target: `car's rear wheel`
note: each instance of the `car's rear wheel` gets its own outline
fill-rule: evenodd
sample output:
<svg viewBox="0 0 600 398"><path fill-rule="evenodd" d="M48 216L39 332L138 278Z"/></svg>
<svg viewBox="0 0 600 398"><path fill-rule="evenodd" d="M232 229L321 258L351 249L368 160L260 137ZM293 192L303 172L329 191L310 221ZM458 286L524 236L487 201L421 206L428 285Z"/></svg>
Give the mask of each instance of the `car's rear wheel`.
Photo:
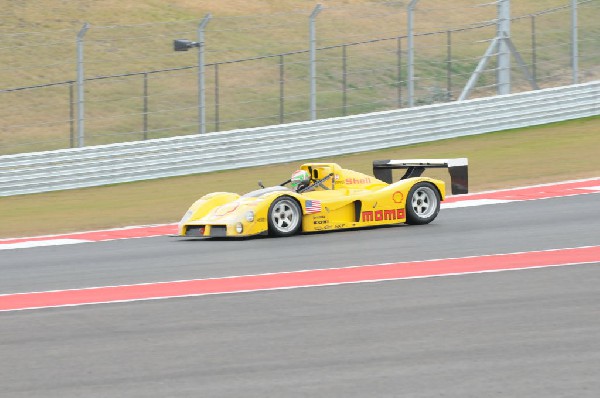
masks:
<svg viewBox="0 0 600 398"><path fill-rule="evenodd" d="M441 199L438 190L431 184L426 182L422 182L414 185L409 192L407 199L406 208L407 223L419 225L427 224L434 220L439 212Z"/></svg>
<svg viewBox="0 0 600 398"><path fill-rule="evenodd" d="M299 204L292 198L288 196L283 196L276 199L271 205L269 209L268 218L269 232L274 235L279 236L287 236L296 234L300 230L302 222L302 212Z"/></svg>

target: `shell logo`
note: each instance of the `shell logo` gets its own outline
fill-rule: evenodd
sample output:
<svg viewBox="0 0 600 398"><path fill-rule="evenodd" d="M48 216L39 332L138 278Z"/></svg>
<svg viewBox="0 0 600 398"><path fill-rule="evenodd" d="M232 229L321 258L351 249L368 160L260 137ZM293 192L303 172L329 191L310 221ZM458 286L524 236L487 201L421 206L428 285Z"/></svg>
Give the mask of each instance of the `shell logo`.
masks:
<svg viewBox="0 0 600 398"><path fill-rule="evenodd" d="M395 193L394 191L393 198L392 196L394 202L397 203L402 203L403 199L404 199L404 195L400 191L396 191Z"/></svg>

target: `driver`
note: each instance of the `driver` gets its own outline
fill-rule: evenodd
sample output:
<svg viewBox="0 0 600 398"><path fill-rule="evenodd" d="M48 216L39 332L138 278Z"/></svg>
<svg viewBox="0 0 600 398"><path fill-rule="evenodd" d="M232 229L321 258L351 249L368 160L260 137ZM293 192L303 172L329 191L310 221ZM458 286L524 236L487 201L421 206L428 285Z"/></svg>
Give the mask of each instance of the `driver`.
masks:
<svg viewBox="0 0 600 398"><path fill-rule="evenodd" d="M292 175L290 180L291 184L291 188L296 192L298 192L303 189L307 187L310 183L310 176L308 172L304 170L296 170Z"/></svg>

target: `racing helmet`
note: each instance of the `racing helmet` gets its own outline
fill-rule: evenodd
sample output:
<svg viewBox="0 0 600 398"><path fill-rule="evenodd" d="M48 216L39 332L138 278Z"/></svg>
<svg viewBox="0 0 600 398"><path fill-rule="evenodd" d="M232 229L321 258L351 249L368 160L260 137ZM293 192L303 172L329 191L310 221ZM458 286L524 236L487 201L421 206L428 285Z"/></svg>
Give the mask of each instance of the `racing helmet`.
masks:
<svg viewBox="0 0 600 398"><path fill-rule="evenodd" d="M304 188L309 185L310 181L310 176L308 172L304 170L296 170L292 175L290 180L292 189L296 191L297 191Z"/></svg>

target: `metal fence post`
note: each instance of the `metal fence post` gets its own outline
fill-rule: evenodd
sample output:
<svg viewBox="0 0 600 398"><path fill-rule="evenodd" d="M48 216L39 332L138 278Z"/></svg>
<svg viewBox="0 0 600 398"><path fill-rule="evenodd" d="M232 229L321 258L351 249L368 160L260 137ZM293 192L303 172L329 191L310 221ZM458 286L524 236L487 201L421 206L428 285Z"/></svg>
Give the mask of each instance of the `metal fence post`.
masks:
<svg viewBox="0 0 600 398"><path fill-rule="evenodd" d="M536 15L531 15L531 37L532 57L531 61L532 65L532 77L533 81L537 81L537 55L536 32Z"/></svg>
<svg viewBox="0 0 600 398"><path fill-rule="evenodd" d="M279 104L279 123L282 124L284 123L284 93L285 85L284 77L285 79L284 70L284 54L279 55L279 95L280 99Z"/></svg>
<svg viewBox="0 0 600 398"><path fill-rule="evenodd" d="M495 37L479 62L474 72L469 79L467 83L463 89L457 101L462 101L468 98L469 94L475 86L479 77L484 70L492 54L497 53L498 43L502 39L499 37Z"/></svg>
<svg viewBox="0 0 600 398"><path fill-rule="evenodd" d="M408 74L407 78L408 88L408 106L410 107L414 106L414 94L415 90L414 83L414 38L413 15L415 6L418 0L411 0L407 7L407 23L408 53Z"/></svg>
<svg viewBox="0 0 600 398"><path fill-rule="evenodd" d="M317 99L316 94L316 25L316 18L322 9L321 5L317 3L309 18L309 37L310 59L310 120L316 120L317 116L316 109L317 105L316 103Z"/></svg>
<svg viewBox="0 0 600 398"><path fill-rule="evenodd" d="M220 111L219 107L220 103L219 92L219 64L215 62L214 67L214 77L215 83L214 81L215 89L214 93L215 111L215 131L220 131L220 116L219 111Z"/></svg>
<svg viewBox="0 0 600 398"><path fill-rule="evenodd" d="M402 109L402 51L402 37L398 37L397 40L397 82L398 80L397 87L397 107Z"/></svg>
<svg viewBox="0 0 600 398"><path fill-rule="evenodd" d="M572 65L572 83L577 85L578 81L578 27L577 4L577 0L571 0L571 37L572 45L571 49Z"/></svg>
<svg viewBox="0 0 600 398"><path fill-rule="evenodd" d="M342 116L347 116L347 45L344 44L342 47Z"/></svg>
<svg viewBox="0 0 600 398"><path fill-rule="evenodd" d="M451 71L452 67L452 51L451 32L449 29L447 32L447 58L446 62L447 66L447 100L450 101L452 100L452 75Z"/></svg>
<svg viewBox="0 0 600 398"><path fill-rule="evenodd" d="M85 133L84 126L84 67L83 44L83 39L89 27L89 23L85 22L83 26L77 35L76 45L77 51L77 119L78 141L78 147L84 147L84 137Z"/></svg>
<svg viewBox="0 0 600 398"><path fill-rule="evenodd" d="M70 148L75 148L75 136L74 117L75 119L74 112L74 82L70 81L69 84L69 115L70 137Z"/></svg>
<svg viewBox="0 0 600 398"><path fill-rule="evenodd" d="M205 44L204 35L205 28L211 18L211 14L207 14L198 26L197 34L198 46L198 104L199 108L198 112L199 122L199 133L206 133L206 117L205 94L205 74L204 51Z"/></svg>
<svg viewBox="0 0 600 398"><path fill-rule="evenodd" d="M143 140L148 140L148 74L147 72L143 74Z"/></svg>
<svg viewBox="0 0 600 398"><path fill-rule="evenodd" d="M506 41L501 38L505 37L510 38L510 30L511 26L510 13L510 0L499 0L497 4L498 21L497 26L497 37L500 38L498 45L497 65L497 94L501 95L506 94L510 94L511 90L511 77L510 62L511 64L510 50Z"/></svg>

